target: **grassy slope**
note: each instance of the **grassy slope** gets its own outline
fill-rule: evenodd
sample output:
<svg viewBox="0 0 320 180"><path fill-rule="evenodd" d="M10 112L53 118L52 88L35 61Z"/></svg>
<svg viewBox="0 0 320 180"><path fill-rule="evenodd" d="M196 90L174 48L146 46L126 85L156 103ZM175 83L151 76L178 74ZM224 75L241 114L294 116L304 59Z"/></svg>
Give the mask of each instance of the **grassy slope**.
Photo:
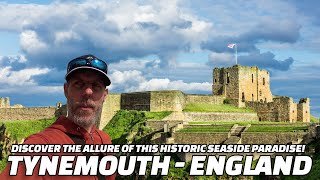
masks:
<svg viewBox="0 0 320 180"><path fill-rule="evenodd" d="M18 142L21 142L21 140L27 137L32 134L42 131L45 128L51 125L55 120L55 118L50 118L52 119L34 120L30 120L10 121L6 121L2 122L6 125L7 130L10 134L10 136L18 140Z"/></svg>
<svg viewBox="0 0 320 180"><path fill-rule="evenodd" d="M128 143L128 142L133 140L137 140L147 133L152 132L151 129L148 128L144 126L144 122L149 119L162 119L171 113L171 112L164 111L166 112L149 112L135 111L119 110L117 113L111 120L103 130L103 131L108 133L110 136L114 144L123 144ZM135 133L134 137L130 137L130 135L134 134Z"/></svg>
<svg viewBox="0 0 320 180"><path fill-rule="evenodd" d="M7 131L10 135L11 138L18 140L18 142L20 142L24 139L30 135L41 131L45 128L51 125L55 120L55 118L50 118L52 119L36 120L31 120L11 121L6 121L0 122L0 124L5 124ZM3 158L5 159L0 160L0 172L3 170L7 163L7 158Z"/></svg>

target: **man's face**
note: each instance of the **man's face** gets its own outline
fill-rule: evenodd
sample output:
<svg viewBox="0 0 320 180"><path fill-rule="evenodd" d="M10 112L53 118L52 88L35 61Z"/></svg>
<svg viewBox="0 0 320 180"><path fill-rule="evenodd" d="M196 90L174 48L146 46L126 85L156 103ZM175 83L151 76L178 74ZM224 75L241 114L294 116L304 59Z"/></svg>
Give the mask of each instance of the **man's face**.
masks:
<svg viewBox="0 0 320 180"><path fill-rule="evenodd" d="M67 99L68 107L68 117L73 121L80 126L87 129L94 125L97 120L100 116L102 108L102 105L106 96L108 92L103 83L103 79L99 73L93 70L86 69L84 70L77 70L71 74L70 80L64 84L64 92Z"/></svg>

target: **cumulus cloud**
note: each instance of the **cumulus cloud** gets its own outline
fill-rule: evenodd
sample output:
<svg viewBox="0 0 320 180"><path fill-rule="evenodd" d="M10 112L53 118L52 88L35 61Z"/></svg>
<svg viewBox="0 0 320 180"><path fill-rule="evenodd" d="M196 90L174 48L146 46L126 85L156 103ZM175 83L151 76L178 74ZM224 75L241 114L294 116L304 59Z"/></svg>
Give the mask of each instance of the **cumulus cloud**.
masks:
<svg viewBox="0 0 320 180"><path fill-rule="evenodd" d="M209 59L207 63L207 65L215 67L226 67L231 66L235 64L235 56L231 54L225 53L217 53L213 52L209 54Z"/></svg>
<svg viewBox="0 0 320 180"><path fill-rule="evenodd" d="M108 58L111 62L115 62L132 57L143 57L149 55L156 55L161 58L160 66L165 66L175 64L176 55L180 52L187 51L196 46L205 38L211 27L211 23L201 20L196 16L188 11L184 11L180 1L152 1L147 4L136 1L122 1L119 3L112 1L107 1L84 1L80 3L71 2L63 3L57 2L46 5L38 5L26 4L22 5L4 4L0 4L0 24L0 29L14 30L20 33L20 44L22 51L29 60L29 64L44 65L50 68L55 67L59 69L65 68L65 64L72 58L88 53L92 53L102 58ZM11 27L5 27L8 23ZM19 11L19 13L12 13Z"/></svg>
<svg viewBox="0 0 320 180"><path fill-rule="evenodd" d="M120 61L116 63L112 63L108 66L111 67L108 69L113 70L120 70L118 71L132 70L147 71L152 70L159 69L160 65L160 61L159 59L151 60L134 60L131 59L127 60L120 60Z"/></svg>
<svg viewBox="0 0 320 180"><path fill-rule="evenodd" d="M20 35L20 44L22 49L28 54L35 54L42 51L46 50L48 48L46 44L40 40L36 32L31 30L26 30L28 31L23 31Z"/></svg>
<svg viewBox="0 0 320 180"><path fill-rule="evenodd" d="M269 52L259 53L261 52L252 52L254 53L250 53L247 55L242 55L238 56L238 64L248 66L257 66L260 68L265 68L271 70L275 70L286 71L290 68L294 61L295 60L291 57L290 57L284 60L279 60L275 59L275 55L273 53ZM235 57L233 54L221 53L211 53L209 56L209 61L208 59L207 65L215 67L228 67L234 65L235 65Z"/></svg>
<svg viewBox="0 0 320 180"><path fill-rule="evenodd" d="M29 95L38 94L36 95L43 94L49 95L47 94L53 94L57 93L62 94L63 92L63 86L34 86L26 85L28 86L20 87L8 87L4 89L1 89L0 87L0 93L6 93L10 92L11 94L16 92L17 96L25 95ZM23 99L23 97L19 97L22 99ZM52 104L52 102L49 103ZM35 102L38 103L40 102ZM57 101L56 99L55 101ZM47 99L46 100L47 102Z"/></svg>
<svg viewBox="0 0 320 180"><path fill-rule="evenodd" d="M26 57L23 55L9 55L7 56L0 56L0 63L8 63L10 64L14 62L22 63L26 63L27 61Z"/></svg>
<svg viewBox="0 0 320 180"><path fill-rule="evenodd" d="M240 35L237 41L238 42L245 41L253 42L255 43L261 41L272 41L284 43L294 43L299 39L300 35L300 31L301 25L294 21L285 19L286 20L280 20L269 17L267 18L263 18L259 24L258 24L252 29L247 32Z"/></svg>
<svg viewBox="0 0 320 180"><path fill-rule="evenodd" d="M208 82L200 83L186 83L181 80L173 81L168 80L170 79L151 79L151 80L144 82L141 83L137 89L139 91L161 90L180 90L184 92L190 92L201 91L210 93L212 86L213 85Z"/></svg>
<svg viewBox="0 0 320 180"><path fill-rule="evenodd" d="M180 90L184 92L193 92L200 91L210 93L212 85L208 82L198 83L194 82L188 83L184 82L181 80L177 80L171 81L170 79L166 78L156 78L146 79L141 72L136 70L131 70L133 71L117 71L113 72L110 76L110 79L114 82L110 87L111 91L130 92L144 91L161 90Z"/></svg>
<svg viewBox="0 0 320 180"><path fill-rule="evenodd" d="M246 56L238 56L239 64L243 65L252 66L258 66L261 68L274 69L278 70L285 71L289 70L290 67L294 61L295 60L291 57L281 61L282 60L276 60L274 54L270 52L267 52L263 53L252 53Z"/></svg>
<svg viewBox="0 0 320 180"><path fill-rule="evenodd" d="M24 86L37 85L37 84L32 78L33 76L42 75L48 73L50 70L47 68L42 69L38 68L33 68L25 69L17 71L12 71L11 69L13 68L10 66L6 66L8 67L4 67L0 68L0 84L2 84L4 89L5 86Z"/></svg>

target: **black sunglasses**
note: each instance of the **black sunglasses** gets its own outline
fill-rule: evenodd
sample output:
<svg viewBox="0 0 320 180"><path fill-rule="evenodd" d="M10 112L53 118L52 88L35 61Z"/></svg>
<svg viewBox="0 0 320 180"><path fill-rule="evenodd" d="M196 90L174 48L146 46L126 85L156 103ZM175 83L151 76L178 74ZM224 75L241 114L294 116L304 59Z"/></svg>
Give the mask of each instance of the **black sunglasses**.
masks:
<svg viewBox="0 0 320 180"><path fill-rule="evenodd" d="M87 66L95 68L100 70L106 73L107 74L108 69L107 64L103 61L94 57L89 57L85 59L81 58L78 58L71 61L68 64L67 72L69 72L78 67Z"/></svg>

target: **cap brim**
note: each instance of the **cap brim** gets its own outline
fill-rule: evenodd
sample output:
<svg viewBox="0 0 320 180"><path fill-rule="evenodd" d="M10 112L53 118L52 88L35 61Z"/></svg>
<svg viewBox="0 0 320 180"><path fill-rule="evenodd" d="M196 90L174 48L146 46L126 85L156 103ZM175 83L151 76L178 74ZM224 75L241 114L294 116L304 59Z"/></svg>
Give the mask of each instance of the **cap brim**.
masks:
<svg viewBox="0 0 320 180"><path fill-rule="evenodd" d="M65 76L66 81L67 80L69 75L75 71L81 69L91 69L96 71L102 74L104 78L104 82L106 86L108 86L112 83L111 82L109 78L106 73L100 70L93 67L87 66L80 66L82 67L77 67L68 72Z"/></svg>

